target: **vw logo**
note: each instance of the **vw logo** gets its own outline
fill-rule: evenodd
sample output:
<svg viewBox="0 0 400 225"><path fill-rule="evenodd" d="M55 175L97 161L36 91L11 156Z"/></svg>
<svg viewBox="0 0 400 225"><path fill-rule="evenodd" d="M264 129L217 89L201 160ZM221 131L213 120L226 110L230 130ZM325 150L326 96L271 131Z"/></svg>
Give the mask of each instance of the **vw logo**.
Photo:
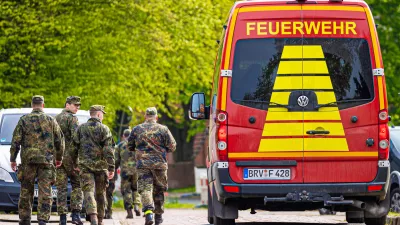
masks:
<svg viewBox="0 0 400 225"><path fill-rule="evenodd" d="M306 107L308 105L309 101L308 97L303 95L301 96L299 96L297 100L299 106L304 107Z"/></svg>

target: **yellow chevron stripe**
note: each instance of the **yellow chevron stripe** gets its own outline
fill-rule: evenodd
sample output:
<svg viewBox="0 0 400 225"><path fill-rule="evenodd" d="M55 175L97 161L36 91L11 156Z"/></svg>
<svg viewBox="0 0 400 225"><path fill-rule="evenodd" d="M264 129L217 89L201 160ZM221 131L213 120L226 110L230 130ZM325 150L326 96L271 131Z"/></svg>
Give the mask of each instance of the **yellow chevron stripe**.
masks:
<svg viewBox="0 0 400 225"><path fill-rule="evenodd" d="M289 45L285 45L282 54L281 59L295 59L295 58L299 59L303 58L303 52L302 45L297 46L295 45L291 46Z"/></svg>
<svg viewBox="0 0 400 225"><path fill-rule="evenodd" d="M317 45L308 45L304 46L300 45L296 45L290 46L292 45L287 45L286 47L285 45L282 54L281 59L315 59L319 58L324 59L324 55L321 46Z"/></svg>
<svg viewBox="0 0 400 225"><path fill-rule="evenodd" d="M328 76L304 76L303 79L303 89L333 89L330 77Z"/></svg>
<svg viewBox="0 0 400 225"><path fill-rule="evenodd" d="M302 74L303 66L302 61L281 61L279 64L278 70L277 72L278 76L280 74Z"/></svg>
<svg viewBox="0 0 400 225"><path fill-rule="evenodd" d="M332 84L329 76L282 76L284 77L277 76L275 82L275 84L273 90L284 90L293 89L297 90L308 89L333 89Z"/></svg>
<svg viewBox="0 0 400 225"><path fill-rule="evenodd" d="M312 130L325 130L331 132L326 136L332 136L345 135L343 128L342 123L338 122L339 123L314 122L310 122L304 123L301 122L297 123L265 123L263 131L262 136L298 136L307 135L305 131Z"/></svg>
<svg viewBox="0 0 400 225"><path fill-rule="evenodd" d="M329 74L326 62L324 61L303 61L303 74Z"/></svg>
<svg viewBox="0 0 400 225"><path fill-rule="evenodd" d="M266 121L283 121L304 120L341 120L340 115L337 111L317 112L273 112L269 111L266 117Z"/></svg>
<svg viewBox="0 0 400 225"><path fill-rule="evenodd" d="M258 151L259 152L273 151L277 152L282 151L303 151L303 138L284 138L280 139L261 139L260 145Z"/></svg>
<svg viewBox="0 0 400 225"><path fill-rule="evenodd" d="M275 82L273 90L281 90L294 89L301 90L303 86L303 77L301 76L293 76L283 77L277 76L275 80Z"/></svg>
<svg viewBox="0 0 400 225"><path fill-rule="evenodd" d="M304 45L303 48L303 58L319 58L324 59L324 55L322 49L323 48L319 45Z"/></svg>
<svg viewBox="0 0 400 225"><path fill-rule="evenodd" d="M348 147L347 143L346 138L304 138L304 151L348 151Z"/></svg>
<svg viewBox="0 0 400 225"><path fill-rule="evenodd" d="M325 61L281 61L277 72L278 76L280 74L329 74L327 66Z"/></svg>

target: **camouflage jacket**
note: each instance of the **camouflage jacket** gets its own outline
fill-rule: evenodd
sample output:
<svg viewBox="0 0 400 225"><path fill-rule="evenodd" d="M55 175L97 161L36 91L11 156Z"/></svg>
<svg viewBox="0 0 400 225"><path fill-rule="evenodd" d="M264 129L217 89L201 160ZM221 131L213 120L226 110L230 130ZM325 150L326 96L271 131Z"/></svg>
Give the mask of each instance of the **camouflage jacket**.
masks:
<svg viewBox="0 0 400 225"><path fill-rule="evenodd" d="M62 161L65 145L63 134L56 120L39 109L34 109L31 113L21 117L14 131L10 151L10 161L15 162L18 154L21 150L21 160L22 164L28 164L32 163L39 164L53 164L55 160Z"/></svg>
<svg viewBox="0 0 400 225"><path fill-rule="evenodd" d="M114 151L112 145L112 135L109 128L105 125L97 118L90 118L87 123L85 123L79 126L74 136L75 151L73 160L75 164L79 157L79 168L84 168L94 172L107 171L114 172L115 167L114 156Z"/></svg>
<svg viewBox="0 0 400 225"><path fill-rule="evenodd" d="M167 152L174 152L176 148L176 143L174 138L171 133L167 127L159 124L154 121L147 121L133 128L129 137L128 142L128 149L131 151L135 151L137 167L138 168L168 169L166 156Z"/></svg>
<svg viewBox="0 0 400 225"><path fill-rule="evenodd" d="M133 151L129 151L127 147L127 141L121 141L117 146L115 150L116 164L116 168L122 167L121 168L121 176L124 177L124 175L132 175L135 173L136 169L136 165L135 152Z"/></svg>
<svg viewBox="0 0 400 225"><path fill-rule="evenodd" d="M73 154L75 154L74 148L75 148L73 141L73 136L76 131L77 128L79 123L77 117L75 117L71 111L64 109L62 112L55 117L64 135L65 141L65 148L63 160L63 165L67 170L71 170L78 166L73 164L72 158L74 158Z"/></svg>

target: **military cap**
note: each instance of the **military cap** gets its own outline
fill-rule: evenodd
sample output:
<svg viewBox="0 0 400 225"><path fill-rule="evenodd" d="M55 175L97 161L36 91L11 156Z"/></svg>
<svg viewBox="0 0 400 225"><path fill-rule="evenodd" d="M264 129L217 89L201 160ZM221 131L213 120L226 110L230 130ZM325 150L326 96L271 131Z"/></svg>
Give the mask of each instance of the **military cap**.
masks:
<svg viewBox="0 0 400 225"><path fill-rule="evenodd" d="M130 135L131 131L129 129L125 129L123 132L123 134L126 138L127 137Z"/></svg>
<svg viewBox="0 0 400 225"><path fill-rule="evenodd" d="M93 105L91 106L89 111L92 112L97 111L101 111L105 114L106 114L105 110L104 112L105 106L99 105Z"/></svg>
<svg viewBox="0 0 400 225"><path fill-rule="evenodd" d="M34 95L32 98L32 103L39 104L40 103L44 103L44 97L40 95Z"/></svg>
<svg viewBox="0 0 400 225"><path fill-rule="evenodd" d="M157 109L154 107L150 107L146 109L146 115L157 115Z"/></svg>
<svg viewBox="0 0 400 225"><path fill-rule="evenodd" d="M78 105L81 105L81 101L80 103L81 98L78 96L70 96L66 98L66 103Z"/></svg>

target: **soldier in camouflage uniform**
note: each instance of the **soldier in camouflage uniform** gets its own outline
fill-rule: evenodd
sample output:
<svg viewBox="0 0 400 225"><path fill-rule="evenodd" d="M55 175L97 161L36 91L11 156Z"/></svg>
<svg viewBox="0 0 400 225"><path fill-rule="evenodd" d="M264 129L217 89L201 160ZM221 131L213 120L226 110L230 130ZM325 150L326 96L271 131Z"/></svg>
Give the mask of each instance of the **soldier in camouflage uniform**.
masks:
<svg viewBox="0 0 400 225"><path fill-rule="evenodd" d="M71 96L66 99L65 108L62 112L55 117L64 135L65 141L65 149L62 166L57 169L57 175L56 184L58 192L57 197L57 207L58 215L60 215L60 225L66 225L67 221L66 214L68 213L67 198L68 190L67 192L68 176L70 179L72 190L70 200L70 204L72 212L72 223L80 225L83 224L80 219L80 212L82 208L82 191L80 185L80 179L78 169L78 165L74 165L72 160L74 152L73 136L78 126L78 120L75 116L81 105L79 96Z"/></svg>
<svg viewBox="0 0 400 225"><path fill-rule="evenodd" d="M122 141L118 145L115 151L116 161L116 166L117 170L121 165L121 191L123 196L124 202L124 207L128 214L126 218L133 218L132 206L134 205L134 209L136 216L140 216L140 212L139 208L140 202L140 196L137 190L137 181L138 179L136 170L136 166L135 151L129 151L127 147L127 140L130 134L130 130L126 129L123 133Z"/></svg>
<svg viewBox="0 0 400 225"><path fill-rule="evenodd" d="M145 225L153 224L153 211L155 214L155 224L157 225L163 223L162 215L164 211L163 207L164 203L164 192L168 189L167 178L167 161L166 157L168 152L174 152L176 148L176 142L168 128L157 123L157 111L155 107L146 108L145 122L133 128L133 129L128 139L128 149L131 151L135 151L136 164L138 176L138 189L143 207L142 211L145 213Z"/></svg>
<svg viewBox="0 0 400 225"><path fill-rule="evenodd" d="M106 190L106 200L107 202L105 211L105 215L104 219L113 219L112 215L113 211L112 212L113 198L113 194L115 190L115 183L118 178L118 175L116 169L115 171L114 176L110 181L109 179L109 184Z"/></svg>
<svg viewBox="0 0 400 225"><path fill-rule="evenodd" d="M16 158L21 150L21 165L19 165L17 174L18 179L21 183L21 188L18 209L20 221L19 222L20 225L30 225L34 192L35 179L37 178L39 192L38 201L38 217L39 225L45 225L48 221L50 217L52 202L52 186L55 181L55 169L61 166L65 146L63 134L56 120L43 113L44 101L43 96L35 95L32 99L32 112L21 117L14 131L10 152L10 159L12 170L17 171Z"/></svg>
<svg viewBox="0 0 400 225"><path fill-rule="evenodd" d="M84 195L86 212L90 217L91 225L99 225L103 224L105 205L105 192L108 184L108 180L113 178L115 169L114 152L112 145L112 135L109 128L106 125L102 124L103 116L105 113L104 108L106 107L99 105L94 105L90 107L90 114L91 118L85 123L79 126L74 136L75 147L74 162L76 162L79 157L79 162L78 166L80 170L81 186Z"/></svg>

